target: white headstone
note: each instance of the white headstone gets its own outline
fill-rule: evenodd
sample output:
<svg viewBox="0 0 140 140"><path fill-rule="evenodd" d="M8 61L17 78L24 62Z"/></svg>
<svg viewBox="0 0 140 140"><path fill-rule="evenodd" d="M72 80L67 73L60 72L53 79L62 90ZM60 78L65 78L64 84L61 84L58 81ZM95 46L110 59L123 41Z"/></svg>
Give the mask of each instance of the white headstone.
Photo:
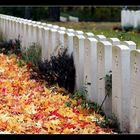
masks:
<svg viewBox="0 0 140 140"><path fill-rule="evenodd" d="M6 35L5 33L6 37L6 40L10 39L9 38L9 18L6 18Z"/></svg>
<svg viewBox="0 0 140 140"><path fill-rule="evenodd" d="M137 21L138 23L138 28L140 28L140 18L136 19L139 21ZM138 10L138 16L136 17L140 17L140 10Z"/></svg>
<svg viewBox="0 0 140 140"><path fill-rule="evenodd" d="M84 83L86 83L87 91L88 91L87 98L88 100L94 102L92 101L97 102L97 40L94 38L93 38L89 37L91 38L86 38L85 40L84 55L85 53L84 58Z"/></svg>
<svg viewBox="0 0 140 140"><path fill-rule="evenodd" d="M37 43L37 29L38 31L37 27L38 28L36 24L33 24L33 33L32 34L33 38L33 42L36 43Z"/></svg>
<svg viewBox="0 0 140 140"><path fill-rule="evenodd" d="M2 15L1 20L1 28L2 38L4 35L4 20Z"/></svg>
<svg viewBox="0 0 140 140"><path fill-rule="evenodd" d="M24 19L21 19L22 22L24 22Z"/></svg>
<svg viewBox="0 0 140 140"><path fill-rule="evenodd" d="M26 19L24 19L24 22L28 23L28 20ZM15 19L14 18L14 20L15 20Z"/></svg>
<svg viewBox="0 0 140 140"><path fill-rule="evenodd" d="M135 11L134 18L134 28L137 28L138 26L138 17L139 19L138 11Z"/></svg>
<svg viewBox="0 0 140 140"><path fill-rule="evenodd" d="M65 35L65 31L58 30L57 32L57 36L56 40L57 38L56 42L56 46L58 47L55 47L54 52L55 55L57 55L60 49L60 48L64 48L65 46L65 38L64 40Z"/></svg>
<svg viewBox="0 0 140 140"><path fill-rule="evenodd" d="M43 26L38 25L38 35L37 33L38 37L38 41L39 47L40 45L42 49L43 43Z"/></svg>
<svg viewBox="0 0 140 140"><path fill-rule="evenodd" d="M6 38L6 20L7 19L3 18L3 36L5 40Z"/></svg>
<svg viewBox="0 0 140 140"><path fill-rule="evenodd" d="M7 18L5 18L5 39L7 39Z"/></svg>
<svg viewBox="0 0 140 140"><path fill-rule="evenodd" d="M119 39L117 38L107 38L108 41L112 43L111 44L115 46L115 45L119 45L121 43Z"/></svg>
<svg viewBox="0 0 140 140"><path fill-rule="evenodd" d="M27 50L28 46L28 37L27 39L28 33L28 23L26 22L24 22L24 31L23 40L24 48L26 48Z"/></svg>
<svg viewBox="0 0 140 140"><path fill-rule="evenodd" d="M14 27L14 21L12 19L11 24L11 38L14 39L14 30L15 32Z"/></svg>
<svg viewBox="0 0 140 140"><path fill-rule="evenodd" d="M9 39L12 39L12 19L10 17L9 22Z"/></svg>
<svg viewBox="0 0 140 140"><path fill-rule="evenodd" d="M84 36L87 38L92 37L94 37L94 34L90 32L86 32L85 34L84 32Z"/></svg>
<svg viewBox="0 0 140 140"><path fill-rule="evenodd" d="M124 23L124 28L129 26L129 11L127 10L125 10Z"/></svg>
<svg viewBox="0 0 140 140"><path fill-rule="evenodd" d="M136 49L136 43L132 41L124 41L120 43L123 45L124 45L128 46L130 50L132 50Z"/></svg>
<svg viewBox="0 0 140 140"><path fill-rule="evenodd" d="M17 19L15 22L15 37L17 40L18 36L18 25L19 23Z"/></svg>
<svg viewBox="0 0 140 140"><path fill-rule="evenodd" d="M134 15L135 13L132 9L130 12L130 18L129 16L130 20L130 26L134 28Z"/></svg>
<svg viewBox="0 0 140 140"><path fill-rule="evenodd" d="M74 36L74 49L73 51L74 61L76 72L76 83L75 88L78 89L79 89L84 86L84 41L85 37L82 35L76 35L78 36Z"/></svg>
<svg viewBox="0 0 140 140"><path fill-rule="evenodd" d="M2 15L0 13L0 30L1 28L0 33L2 33Z"/></svg>
<svg viewBox="0 0 140 140"><path fill-rule="evenodd" d="M117 46L113 46L112 55L112 111L116 116L117 117L120 124L120 129L124 132L128 132L129 130L129 117L130 99L130 49L125 45L115 45Z"/></svg>
<svg viewBox="0 0 140 140"><path fill-rule="evenodd" d="M140 133L140 94L139 96L140 87L139 82L140 84L140 50L132 50L130 54L130 101L131 99L130 104L130 133Z"/></svg>
<svg viewBox="0 0 140 140"><path fill-rule="evenodd" d="M43 61L47 59L48 59L49 48L47 47L51 46L49 44L49 28L48 27L44 27L43 30L43 38L42 49L41 53L42 51L42 59Z"/></svg>
<svg viewBox="0 0 140 140"><path fill-rule="evenodd" d="M73 46L74 48L73 43L74 34L72 33L67 32L66 35L66 42L65 43L68 50L68 54L71 55L72 55L73 51Z"/></svg>
<svg viewBox="0 0 140 140"><path fill-rule="evenodd" d="M19 38L21 41L22 39L22 21L19 21L18 29L19 31L18 30Z"/></svg>
<svg viewBox="0 0 140 140"><path fill-rule="evenodd" d="M42 23L40 22L36 22L36 24L41 26Z"/></svg>
<svg viewBox="0 0 140 140"><path fill-rule="evenodd" d="M46 27L47 25L47 23L41 23L42 26Z"/></svg>
<svg viewBox="0 0 140 140"><path fill-rule="evenodd" d="M66 31L66 28L64 27L60 27L59 30L64 31Z"/></svg>
<svg viewBox="0 0 140 140"><path fill-rule="evenodd" d="M125 18L126 13L125 15L126 10L122 10L121 13L121 25L123 29L125 26L125 20L126 16Z"/></svg>
<svg viewBox="0 0 140 140"><path fill-rule="evenodd" d="M108 39L103 35L95 35L94 37L99 41L106 41Z"/></svg>
<svg viewBox="0 0 140 140"><path fill-rule="evenodd" d="M9 34L10 28L9 24L10 26L9 22L10 24L10 20L11 19L7 18L7 26L6 24L7 28L7 40L11 39L10 38Z"/></svg>
<svg viewBox="0 0 140 140"><path fill-rule="evenodd" d="M20 36L21 46L21 50L24 45L23 41L24 37L24 23L25 22L21 21L20 26ZM12 36L11 37L12 39Z"/></svg>
<svg viewBox="0 0 140 140"><path fill-rule="evenodd" d="M22 44L23 48L27 49L28 42L27 41L27 22L24 22L23 27L23 39Z"/></svg>
<svg viewBox="0 0 140 140"><path fill-rule="evenodd" d="M67 32L71 33L75 33L75 30L73 29L67 29Z"/></svg>
<svg viewBox="0 0 140 140"><path fill-rule="evenodd" d="M31 22L33 21L28 19L27 22L29 23L33 23ZM39 21L38 23L40 23Z"/></svg>
<svg viewBox="0 0 140 140"><path fill-rule="evenodd" d="M54 55L54 51L57 46L57 30L55 29L51 29L50 32L51 30L50 35L50 43L51 45L50 50L50 54L51 56Z"/></svg>
<svg viewBox="0 0 140 140"><path fill-rule="evenodd" d="M52 29L53 28L57 30L59 29L59 26L57 25L52 25Z"/></svg>
<svg viewBox="0 0 140 140"><path fill-rule="evenodd" d="M21 27L22 29L21 24L23 22L19 21L18 22L18 28L17 26L18 30L18 38L21 39Z"/></svg>
<svg viewBox="0 0 140 140"><path fill-rule="evenodd" d="M60 16L60 21L63 22L67 22L67 18L66 17Z"/></svg>
<svg viewBox="0 0 140 140"><path fill-rule="evenodd" d="M30 47L33 43L32 29L32 25L33 24L29 23L27 25L27 37L26 35L28 42L27 48L28 47Z"/></svg>
<svg viewBox="0 0 140 140"><path fill-rule="evenodd" d="M53 25L51 24L47 24L47 27L51 28Z"/></svg>
<svg viewBox="0 0 140 140"><path fill-rule="evenodd" d="M74 22L78 22L79 20L79 18L77 17L69 16L69 21Z"/></svg>
<svg viewBox="0 0 140 140"><path fill-rule="evenodd" d="M65 31L58 31L60 38L59 37L60 41L59 42L60 46L64 47L65 43L64 45L64 39Z"/></svg>
<svg viewBox="0 0 140 140"><path fill-rule="evenodd" d="M76 30L75 33L75 35L84 35L84 32L79 30Z"/></svg>
<svg viewBox="0 0 140 140"><path fill-rule="evenodd" d="M35 24L36 24L36 21L33 21L30 23Z"/></svg>
<svg viewBox="0 0 140 140"><path fill-rule="evenodd" d="M106 94L110 94L111 93L107 93L109 92L105 90L105 78L104 78L105 76L110 74L110 71L112 71L112 44L108 41L100 41L99 43L98 41L97 48L97 64L98 80L98 93L97 102L100 106L101 105L106 95ZM111 94L109 97L108 95L103 105L103 108L101 108L105 111L106 115L110 115L111 111Z"/></svg>

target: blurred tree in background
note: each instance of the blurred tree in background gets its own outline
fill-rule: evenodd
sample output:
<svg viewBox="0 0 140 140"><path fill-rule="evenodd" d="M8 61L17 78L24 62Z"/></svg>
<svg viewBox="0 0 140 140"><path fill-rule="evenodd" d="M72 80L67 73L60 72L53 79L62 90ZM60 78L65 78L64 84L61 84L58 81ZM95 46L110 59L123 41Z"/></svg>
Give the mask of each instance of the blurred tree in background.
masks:
<svg viewBox="0 0 140 140"><path fill-rule="evenodd" d="M60 8L58 7L48 7L48 20L53 21L60 21Z"/></svg>
<svg viewBox="0 0 140 140"><path fill-rule="evenodd" d="M59 21L60 15L63 16L67 17L71 15L72 16L74 16L79 17L80 21L120 21L121 13L123 6L115 6L109 7L103 6L105 7L91 6L78 6L80 7L74 6L63 6L65 7L51 6L34 7L28 6L17 6L15 7L0 7L0 13L19 17L24 18L30 19L38 21L40 20ZM140 8L140 6L135 6L133 7L127 6L127 9L135 10L139 10Z"/></svg>
<svg viewBox="0 0 140 140"><path fill-rule="evenodd" d="M32 7L25 7L25 19L31 19L31 15Z"/></svg>

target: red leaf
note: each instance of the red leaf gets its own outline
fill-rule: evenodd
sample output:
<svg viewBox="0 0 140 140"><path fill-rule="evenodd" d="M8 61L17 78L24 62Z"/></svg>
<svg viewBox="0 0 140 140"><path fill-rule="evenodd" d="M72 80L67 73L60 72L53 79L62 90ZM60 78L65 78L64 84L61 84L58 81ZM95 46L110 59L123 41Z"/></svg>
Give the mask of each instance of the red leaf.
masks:
<svg viewBox="0 0 140 140"><path fill-rule="evenodd" d="M73 112L77 114L78 113L79 114L80 113L78 109L74 108L73 107Z"/></svg>
<svg viewBox="0 0 140 140"><path fill-rule="evenodd" d="M33 115L35 116L34 117L37 119L41 119L46 115L43 113L37 113Z"/></svg>

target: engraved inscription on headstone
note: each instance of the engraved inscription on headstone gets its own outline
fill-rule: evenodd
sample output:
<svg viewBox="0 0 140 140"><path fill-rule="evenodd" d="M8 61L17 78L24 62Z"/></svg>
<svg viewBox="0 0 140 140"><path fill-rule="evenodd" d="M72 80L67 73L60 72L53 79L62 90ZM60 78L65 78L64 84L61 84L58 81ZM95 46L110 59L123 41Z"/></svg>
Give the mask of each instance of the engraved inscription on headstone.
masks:
<svg viewBox="0 0 140 140"><path fill-rule="evenodd" d="M127 46L123 45L115 45L117 46L113 46L112 67L112 111L118 118L120 125L121 130L124 132L128 132L129 130L129 111L130 105L129 107L130 99L130 50Z"/></svg>

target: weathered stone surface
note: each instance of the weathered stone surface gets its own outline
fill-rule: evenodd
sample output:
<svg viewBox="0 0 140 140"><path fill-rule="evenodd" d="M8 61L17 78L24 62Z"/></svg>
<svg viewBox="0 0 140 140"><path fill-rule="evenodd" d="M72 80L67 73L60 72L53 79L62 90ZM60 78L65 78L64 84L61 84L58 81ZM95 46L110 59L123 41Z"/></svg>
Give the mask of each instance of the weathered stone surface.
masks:
<svg viewBox="0 0 140 140"><path fill-rule="evenodd" d="M78 89L84 86L84 41L85 37L82 35L76 35L78 36L74 36L74 46L73 50L74 62L76 70L76 82L75 89Z"/></svg>
<svg viewBox="0 0 140 140"><path fill-rule="evenodd" d="M109 73L112 69L112 44L108 41L100 41L99 43L98 41L97 48L97 64L98 80L98 84L97 82L98 88L98 93L97 102L100 106L101 105L107 93L105 89L105 78L106 74L110 74ZM102 109L105 111L106 115L109 115L111 112L111 96L107 97Z"/></svg>
<svg viewBox="0 0 140 140"><path fill-rule="evenodd" d="M79 22L79 18L77 17L69 16L69 21L74 22Z"/></svg>
<svg viewBox="0 0 140 140"><path fill-rule="evenodd" d="M136 43L132 41L122 41L121 44L124 45L128 46L130 50L132 50L136 49Z"/></svg>
<svg viewBox="0 0 140 140"><path fill-rule="evenodd" d="M108 39L103 35L95 35L94 37L99 41L106 41Z"/></svg>
<svg viewBox="0 0 140 140"><path fill-rule="evenodd" d="M115 45L117 46L113 46L112 61L112 111L116 116L117 117L120 124L120 129L124 132L128 132L129 130L129 117L130 99L130 50L127 46L123 45Z"/></svg>
<svg viewBox="0 0 140 140"><path fill-rule="evenodd" d="M117 38L107 38L107 39L113 46L118 45L121 43L119 39Z"/></svg>
<svg viewBox="0 0 140 140"><path fill-rule="evenodd" d="M140 116L139 118L140 114L140 94L139 96L140 87L139 82L140 84L140 50L132 50L130 56L130 133L140 133Z"/></svg>
<svg viewBox="0 0 140 140"><path fill-rule="evenodd" d="M74 42L73 40L75 35L72 33L67 32L65 38L65 45L68 50L68 53L69 55L73 54Z"/></svg>
<svg viewBox="0 0 140 140"><path fill-rule="evenodd" d="M98 96L97 91L97 40L94 38L89 37L91 38L86 38L85 41L84 56L84 83L86 83L87 91L88 91L87 95L87 99L90 101L98 102L97 101L97 94Z"/></svg>
<svg viewBox="0 0 140 140"><path fill-rule="evenodd" d="M94 34L90 32L86 32L85 34L84 32L84 36L87 38L92 37L94 37Z"/></svg>

